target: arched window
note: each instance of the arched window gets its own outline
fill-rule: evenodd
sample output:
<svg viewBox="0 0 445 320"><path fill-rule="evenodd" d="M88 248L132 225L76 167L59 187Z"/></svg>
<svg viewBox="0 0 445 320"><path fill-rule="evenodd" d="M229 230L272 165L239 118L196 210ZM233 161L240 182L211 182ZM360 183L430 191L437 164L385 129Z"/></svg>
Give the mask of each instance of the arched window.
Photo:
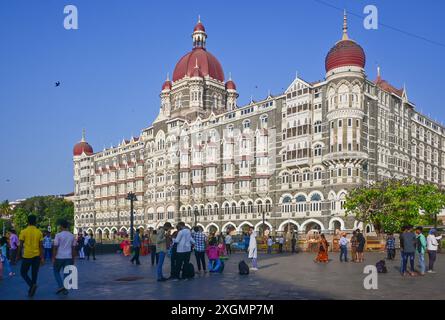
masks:
<svg viewBox="0 0 445 320"><path fill-rule="evenodd" d="M288 213L292 211L292 208L291 197L287 196L283 199L282 204L282 211L286 213Z"/></svg>
<svg viewBox="0 0 445 320"><path fill-rule="evenodd" d="M296 197L297 206L296 208L299 213L305 212L305 209L306 197L302 195L300 195Z"/></svg>
<svg viewBox="0 0 445 320"><path fill-rule="evenodd" d="M314 193L311 197L311 211L313 212L317 212L321 211L321 198L320 194L316 193Z"/></svg>

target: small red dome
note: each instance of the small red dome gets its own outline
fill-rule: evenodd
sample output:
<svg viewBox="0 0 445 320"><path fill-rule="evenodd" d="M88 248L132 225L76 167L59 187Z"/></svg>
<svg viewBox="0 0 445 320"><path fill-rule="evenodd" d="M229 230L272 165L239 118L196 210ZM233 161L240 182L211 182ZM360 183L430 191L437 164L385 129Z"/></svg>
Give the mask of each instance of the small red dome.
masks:
<svg viewBox="0 0 445 320"><path fill-rule="evenodd" d="M176 65L173 75L173 82L180 80L187 76L191 77L194 73L196 65L197 64L202 77L209 76L214 79L224 82L224 73L221 65L219 61L211 54L205 49L200 47L196 47L190 52L183 56Z"/></svg>
<svg viewBox="0 0 445 320"><path fill-rule="evenodd" d="M89 156L93 154L93 148L87 142L83 141L81 141L74 146L73 151L73 155L75 156L79 156L83 154L84 153Z"/></svg>
<svg viewBox="0 0 445 320"><path fill-rule="evenodd" d="M172 86L172 84L170 80L166 80L163 84L162 86L162 90L171 90Z"/></svg>
<svg viewBox="0 0 445 320"><path fill-rule="evenodd" d="M225 85L226 89L229 90L236 90L236 83L235 85L234 81L230 80L228 80Z"/></svg>
<svg viewBox="0 0 445 320"><path fill-rule="evenodd" d="M356 66L361 68L365 68L366 58L365 53L361 46L355 42L351 40L342 40L337 42L335 46L331 48L326 57L325 62L325 66L326 72L338 67L347 66Z"/></svg>
<svg viewBox="0 0 445 320"><path fill-rule="evenodd" d="M194 28L194 32L198 31L202 31L205 32L205 28L203 24L199 21L195 26Z"/></svg>

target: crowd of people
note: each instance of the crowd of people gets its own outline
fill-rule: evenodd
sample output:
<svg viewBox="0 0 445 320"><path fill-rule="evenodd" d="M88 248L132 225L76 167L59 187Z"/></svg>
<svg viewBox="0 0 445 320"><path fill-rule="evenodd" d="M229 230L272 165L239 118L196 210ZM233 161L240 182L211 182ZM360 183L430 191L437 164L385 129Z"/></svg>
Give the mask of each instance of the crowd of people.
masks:
<svg viewBox="0 0 445 320"><path fill-rule="evenodd" d="M156 230L151 228L145 233L141 230L136 230L132 242L126 235L120 246L122 253L126 256L131 256L130 263L141 265L140 255L150 255L151 266L156 268L156 279L161 282L169 280L175 281L192 278L197 273L223 273L224 263L232 253L234 238L231 234L213 233L206 235L200 227L189 228L184 222L180 222L174 227L168 222ZM59 221L59 231L53 239L50 232L42 233L36 226L36 216L30 215L28 219L28 226L20 232L19 237L13 229L9 230L8 235L0 238L0 280L5 272L10 278L15 275L11 268L21 259L20 274L28 286L28 294L31 298L37 290L37 279L40 266L49 260L52 264L54 276L57 287L56 293L69 294L63 283L63 271L66 266L74 264L75 258L96 260L96 241L93 234L79 233L76 238L69 230L68 221ZM434 267L441 238L436 229L431 229L426 238L421 227L405 226L399 236L400 242L400 273L404 276L426 275L424 273L435 273ZM363 262L366 239L362 232L357 228L349 239L343 231L338 241L339 257L340 262ZM257 234L251 226L242 239L248 258L251 262L251 270L258 270L258 253ZM329 263L330 244L324 234L320 234L317 243L316 263ZM282 235L274 241L270 235L263 239L267 249L267 253L271 255L273 244L278 244L278 253L282 253L286 242ZM385 245L388 260L394 260L396 256L396 237L388 233ZM290 240L292 254L297 252L297 239L295 233ZM170 260L170 276L164 276L164 266L167 256ZM197 269L190 262L194 253ZM414 264L417 256L419 270L417 273ZM425 262L425 255L428 255L428 268Z"/></svg>
<svg viewBox="0 0 445 320"><path fill-rule="evenodd" d="M63 280L66 275L64 272L64 268L69 265L74 265L74 260L77 255L80 259L89 259L91 255L96 261L95 247L96 249L96 241L92 234L83 233L79 233L77 239L69 230L69 223L65 220L61 220L58 224L59 231L53 239L49 231L44 233L36 227L36 215L28 215L28 226L21 231L18 237L14 229L10 229L7 236L3 236L0 240L0 280L3 280L4 269L10 278L16 274L12 271L11 266L15 265L21 259L20 274L28 286L28 297L34 296L37 289L37 282L40 266L47 262L52 263L55 281L57 285L56 293L68 294L68 290L64 286Z"/></svg>
<svg viewBox="0 0 445 320"><path fill-rule="evenodd" d="M229 234L225 236L222 234L211 234L207 236L200 227L196 226L192 229L186 226L183 222L179 222L175 228L168 222L156 230L150 228L147 233L142 233L142 230L136 230L132 245L127 235L121 243L120 247L124 256L128 256L132 255L130 262L139 265L140 261L139 257L142 252L151 256L151 265L157 268L156 276L158 281L163 281L170 280L175 281L192 278L195 273L194 268L191 266L190 261L193 252L196 260L197 273L218 272L222 272L224 265L224 261L232 252L232 236ZM163 271L164 262L166 257L170 257L170 275L165 277ZM252 256L253 263L256 264L256 253L249 251L249 256ZM249 246L253 249L253 241Z"/></svg>

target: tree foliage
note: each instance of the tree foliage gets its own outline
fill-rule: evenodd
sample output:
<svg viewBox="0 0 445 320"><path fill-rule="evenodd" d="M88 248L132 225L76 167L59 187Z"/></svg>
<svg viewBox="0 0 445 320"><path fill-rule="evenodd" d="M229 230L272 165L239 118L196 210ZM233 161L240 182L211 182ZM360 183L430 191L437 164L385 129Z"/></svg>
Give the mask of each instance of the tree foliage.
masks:
<svg viewBox="0 0 445 320"><path fill-rule="evenodd" d="M37 227L46 231L51 222L53 234L56 230L56 226L61 219L64 219L68 221L71 227L73 227L74 221L74 210L73 203L62 198L51 196L40 196L27 199L16 206L12 213L13 217L14 227L19 231L26 227L27 223L27 217L31 214L37 215Z"/></svg>
<svg viewBox="0 0 445 320"><path fill-rule="evenodd" d="M432 224L436 216L445 206L445 192L433 184L417 184L413 183L408 180L386 180L352 190L346 198L345 208L347 215L353 215L360 221L373 224L376 230L380 232L398 232L405 225Z"/></svg>

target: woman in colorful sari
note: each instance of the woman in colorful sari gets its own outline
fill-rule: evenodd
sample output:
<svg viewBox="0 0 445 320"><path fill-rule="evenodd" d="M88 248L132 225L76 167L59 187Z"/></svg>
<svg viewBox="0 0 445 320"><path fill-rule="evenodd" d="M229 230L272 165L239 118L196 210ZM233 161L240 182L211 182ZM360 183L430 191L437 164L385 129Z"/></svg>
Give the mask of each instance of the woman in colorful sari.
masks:
<svg viewBox="0 0 445 320"><path fill-rule="evenodd" d="M319 249L318 254L315 260L316 263L320 262L327 263L328 261L328 246L329 246L324 234L321 234L321 236L319 242Z"/></svg>
<svg viewBox="0 0 445 320"><path fill-rule="evenodd" d="M122 241L121 246L122 251L125 257L126 256L130 256L131 254L131 244L128 238L128 235L126 235L124 240Z"/></svg>
<svg viewBox="0 0 445 320"><path fill-rule="evenodd" d="M147 234L143 234L142 238L141 255L141 256L145 256L149 254L149 239Z"/></svg>

